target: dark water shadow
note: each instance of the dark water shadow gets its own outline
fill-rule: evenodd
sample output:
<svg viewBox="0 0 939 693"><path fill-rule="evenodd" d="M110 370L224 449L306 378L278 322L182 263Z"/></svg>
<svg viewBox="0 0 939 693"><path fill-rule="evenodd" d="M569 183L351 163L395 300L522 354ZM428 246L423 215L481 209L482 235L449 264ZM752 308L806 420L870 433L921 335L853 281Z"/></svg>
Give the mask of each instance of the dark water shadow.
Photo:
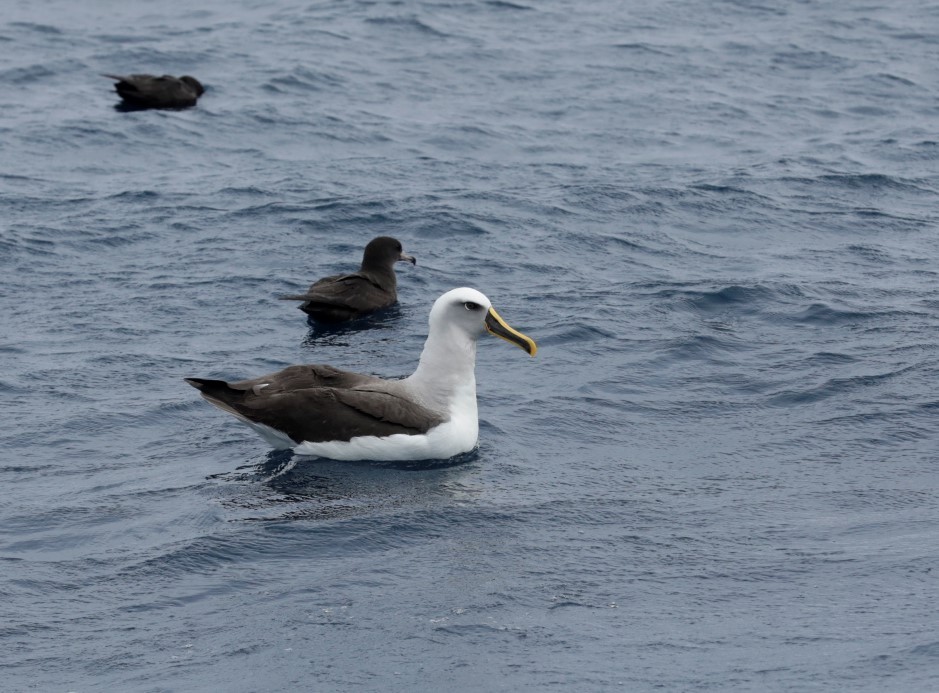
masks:
<svg viewBox="0 0 939 693"><path fill-rule="evenodd" d="M479 450L476 448L471 451L445 459L416 460L406 461L377 461L369 462L370 465L380 468L414 472L440 470L462 466L477 461L479 457Z"/></svg>
<svg viewBox="0 0 939 693"><path fill-rule="evenodd" d="M367 473L371 470L390 470L408 472L422 472L443 470L470 464L479 459L479 448L445 459L408 460L392 461L366 460L344 461L298 455L289 450L268 451L264 461L254 467L258 477L270 481L290 474L297 470L324 470L335 469L345 473L349 470L362 470L362 473Z"/></svg>
<svg viewBox="0 0 939 693"><path fill-rule="evenodd" d="M230 473L215 475L209 478L228 483L220 492L223 505L237 516L236 521L265 521L322 520L383 517L389 512L448 506L457 498L465 497L473 485L467 482L467 475L480 455L474 451L443 460L389 462L369 461L342 461L293 455L292 451L271 451L260 461Z"/></svg>
<svg viewBox="0 0 939 693"><path fill-rule="evenodd" d="M126 103L122 101L113 105L114 110L123 113L128 113L142 111L179 111L186 110L194 106L174 107L162 107L137 105Z"/></svg>
<svg viewBox="0 0 939 693"><path fill-rule="evenodd" d="M139 104L135 104L121 100L113 105L115 111L126 113L151 110L162 111L181 111L196 107L199 103L195 103L184 106L151 106ZM203 85L203 95L211 90L211 87Z"/></svg>
<svg viewBox="0 0 939 693"><path fill-rule="evenodd" d="M451 472L471 465L479 459L478 449L446 459L411 460L403 461L343 461L294 455L291 451L274 451L267 454L266 459L255 467L255 478L263 485L286 496L325 497L336 499L336 492L357 495L364 489L412 486L436 479L442 480L448 478ZM395 493L400 494L403 489L399 487Z"/></svg>
<svg viewBox="0 0 939 693"><path fill-rule="evenodd" d="M294 463L295 454L290 450L271 450L266 455L265 460L255 467L256 471L260 477L265 478L276 474L281 473Z"/></svg>
<svg viewBox="0 0 939 693"><path fill-rule="evenodd" d="M339 345L343 344L343 338L361 331L390 329L401 320L403 312L399 304L395 304L353 320L340 323L324 323L316 321L311 317L306 318L309 330L302 342L302 346L324 345Z"/></svg>

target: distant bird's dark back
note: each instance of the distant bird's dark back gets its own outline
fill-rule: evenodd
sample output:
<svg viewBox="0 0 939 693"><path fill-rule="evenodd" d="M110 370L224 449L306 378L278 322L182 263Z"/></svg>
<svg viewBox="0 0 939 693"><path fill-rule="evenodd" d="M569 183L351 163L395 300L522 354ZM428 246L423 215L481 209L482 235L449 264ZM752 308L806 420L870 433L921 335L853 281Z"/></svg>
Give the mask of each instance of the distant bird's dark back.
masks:
<svg viewBox="0 0 939 693"><path fill-rule="evenodd" d="M146 74L135 74L123 76L107 74L106 77L116 80L115 89L125 104L137 108L182 108L194 106L205 90L203 86L196 78L186 75L178 78L170 75L157 76Z"/></svg>
<svg viewBox="0 0 939 693"><path fill-rule="evenodd" d="M401 243L397 239L381 235L369 242L364 251L362 263L359 270L349 274L332 275L315 281L304 294L283 296L281 300L298 300L303 302L299 308L318 321L330 323L344 322L392 305L397 301L395 263L399 261L406 261L416 265L416 258L404 253Z"/></svg>

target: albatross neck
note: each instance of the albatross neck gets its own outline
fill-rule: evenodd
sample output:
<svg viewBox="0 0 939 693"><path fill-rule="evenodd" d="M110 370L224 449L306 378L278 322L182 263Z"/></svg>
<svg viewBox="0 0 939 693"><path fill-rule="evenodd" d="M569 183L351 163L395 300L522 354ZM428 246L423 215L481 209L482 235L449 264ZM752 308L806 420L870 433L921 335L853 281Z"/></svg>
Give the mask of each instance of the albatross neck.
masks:
<svg viewBox="0 0 939 693"><path fill-rule="evenodd" d="M474 373L477 342L464 331L452 329L432 330L425 343L417 368L413 374L406 379L410 386L438 405L447 405L452 394L462 387L471 386L475 392L475 377Z"/></svg>

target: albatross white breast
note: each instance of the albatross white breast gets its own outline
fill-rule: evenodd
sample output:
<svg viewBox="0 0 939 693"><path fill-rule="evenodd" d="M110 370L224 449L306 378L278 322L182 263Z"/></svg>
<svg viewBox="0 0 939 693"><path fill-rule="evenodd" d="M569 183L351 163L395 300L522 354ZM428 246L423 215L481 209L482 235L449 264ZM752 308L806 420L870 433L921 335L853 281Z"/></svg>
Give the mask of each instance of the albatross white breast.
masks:
<svg viewBox="0 0 939 693"><path fill-rule="evenodd" d="M477 338L488 332L519 346L533 357L538 349L534 341L505 323L482 292L466 287L449 291L437 299L430 313L428 336L415 373L401 380L390 380L344 371L325 365L292 366L278 372L250 380L231 383L197 378L186 379L207 401L247 423L275 448L292 449L298 454L345 460L409 460L446 458L472 450L478 442L478 421L474 372Z"/></svg>

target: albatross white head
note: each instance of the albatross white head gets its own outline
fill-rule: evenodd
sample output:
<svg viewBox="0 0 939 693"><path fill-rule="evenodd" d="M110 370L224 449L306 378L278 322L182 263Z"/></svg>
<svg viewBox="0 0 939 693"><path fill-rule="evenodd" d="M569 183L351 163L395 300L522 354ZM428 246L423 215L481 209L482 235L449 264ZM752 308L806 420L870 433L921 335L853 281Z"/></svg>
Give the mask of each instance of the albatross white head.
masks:
<svg viewBox="0 0 939 693"><path fill-rule="evenodd" d="M417 370L407 380L410 386L418 390L429 406L439 410L446 409L457 391L470 388L475 402L475 378L474 373L477 338L488 332L522 348L532 357L538 350L532 339L510 327L498 314L487 297L476 289L462 287L446 292L435 301L429 317L429 331Z"/></svg>

